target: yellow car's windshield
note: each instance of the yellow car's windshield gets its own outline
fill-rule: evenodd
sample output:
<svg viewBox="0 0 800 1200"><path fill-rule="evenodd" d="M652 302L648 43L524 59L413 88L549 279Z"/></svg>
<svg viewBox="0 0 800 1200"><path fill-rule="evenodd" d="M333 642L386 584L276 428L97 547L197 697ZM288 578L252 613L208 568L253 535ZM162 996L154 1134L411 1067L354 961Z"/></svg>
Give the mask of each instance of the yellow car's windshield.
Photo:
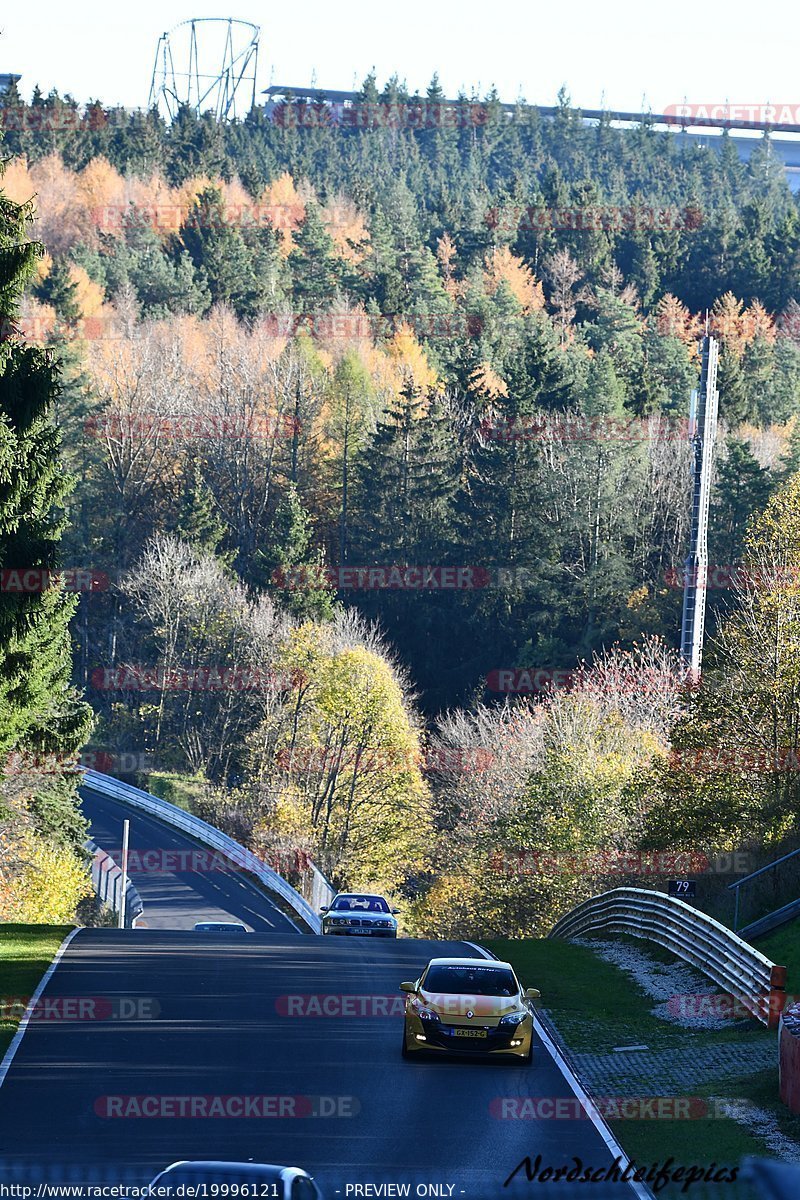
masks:
<svg viewBox="0 0 800 1200"><path fill-rule="evenodd" d="M514 975L510 970L501 968L451 965L432 965L426 974L422 986L425 991L449 995L468 994L473 995L506 997L518 994L518 988Z"/></svg>

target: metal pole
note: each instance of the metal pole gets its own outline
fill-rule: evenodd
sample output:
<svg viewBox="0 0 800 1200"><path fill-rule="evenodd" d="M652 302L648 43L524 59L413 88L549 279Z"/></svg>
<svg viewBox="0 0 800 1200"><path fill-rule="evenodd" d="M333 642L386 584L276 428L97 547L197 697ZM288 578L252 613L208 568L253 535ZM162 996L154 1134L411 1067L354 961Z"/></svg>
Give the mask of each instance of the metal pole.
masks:
<svg viewBox="0 0 800 1200"><path fill-rule="evenodd" d="M708 567L707 535L713 453L716 434L718 399L716 383L718 348L716 340L707 334L703 340L701 382L699 392L692 395L690 414L690 439L693 455L692 500L689 553L685 561L684 591L681 627L681 656L690 676L697 679L700 672L703 645Z"/></svg>
<svg viewBox="0 0 800 1200"><path fill-rule="evenodd" d="M120 905L118 927L121 929L125 928L126 908L126 897L128 878L128 854L130 821L125 819L123 825L122 868Z"/></svg>

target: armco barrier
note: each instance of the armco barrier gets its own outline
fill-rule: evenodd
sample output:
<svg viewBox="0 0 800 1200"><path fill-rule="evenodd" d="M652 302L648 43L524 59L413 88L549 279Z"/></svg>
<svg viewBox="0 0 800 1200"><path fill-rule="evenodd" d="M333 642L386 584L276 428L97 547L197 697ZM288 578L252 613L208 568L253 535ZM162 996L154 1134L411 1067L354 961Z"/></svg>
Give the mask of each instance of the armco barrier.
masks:
<svg viewBox="0 0 800 1200"><path fill-rule="evenodd" d="M101 849L90 839L85 844L86 850L92 855L91 874L92 883L97 896L116 913L120 912L122 889L122 870L112 857ZM137 919L143 914L143 904L138 892L129 879L126 887L125 928L135 927Z"/></svg>
<svg viewBox="0 0 800 1200"><path fill-rule="evenodd" d="M327 879L314 863L310 863L309 877L309 894L307 898L315 912L324 906L329 906L336 894L335 890Z"/></svg>
<svg viewBox="0 0 800 1200"><path fill-rule="evenodd" d="M169 825L182 831L200 843L217 851L245 869L267 889L285 900L315 934L321 933L321 919L308 902L277 873L234 840L204 821L167 802L135 787L88 768L83 772L84 786L136 809L141 810Z"/></svg>
<svg viewBox="0 0 800 1200"><path fill-rule="evenodd" d="M800 1113L800 1003L788 1006L781 1015L779 1030L779 1087L781 1100L794 1113Z"/></svg>
<svg viewBox="0 0 800 1200"><path fill-rule="evenodd" d="M600 931L616 934L624 934L653 941L698 968L770 1028L777 1028L785 997L786 968L773 963L720 923L681 900L672 898L663 893L640 888L620 887L586 901L560 919L548 936L566 939Z"/></svg>

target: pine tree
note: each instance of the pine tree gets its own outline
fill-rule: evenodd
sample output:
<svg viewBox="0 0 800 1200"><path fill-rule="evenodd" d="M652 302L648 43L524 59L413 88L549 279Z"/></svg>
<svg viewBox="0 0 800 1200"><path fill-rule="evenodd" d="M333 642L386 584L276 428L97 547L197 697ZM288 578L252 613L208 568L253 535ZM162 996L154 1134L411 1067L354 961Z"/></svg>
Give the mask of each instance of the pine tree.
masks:
<svg viewBox="0 0 800 1200"><path fill-rule="evenodd" d="M257 315L264 295L264 282L255 276L252 252L246 244L240 231L231 222L226 213L221 194L217 188L209 187L200 192L180 231L180 240L190 256L199 277L206 281L213 301L230 304L240 318L250 318Z"/></svg>
<svg viewBox="0 0 800 1200"><path fill-rule="evenodd" d="M446 566L464 565L454 544L453 501L458 479L457 443L451 421L434 397L426 397L410 379L380 422L374 436L359 457L353 504L353 542L349 562L359 566L434 568L435 579ZM346 593L346 599L356 603L369 617L379 619L393 645L402 647L414 678L426 692L433 706L442 701L441 685L460 655L454 640L460 633L457 614L464 597L457 590L427 585L374 588Z"/></svg>
<svg viewBox="0 0 800 1200"><path fill-rule="evenodd" d="M409 378L395 403L388 409L359 462L360 529L356 537L365 562L393 564L444 562L440 556L447 552L451 523L450 504L456 487L455 446L434 400L424 397L417 385Z"/></svg>
<svg viewBox="0 0 800 1200"><path fill-rule="evenodd" d="M334 244L324 225L319 208L316 204L308 203L304 223L294 235L295 248L289 256L289 261L293 275L293 292L299 311L312 311L333 298L341 277L341 263L334 253Z"/></svg>
<svg viewBox="0 0 800 1200"><path fill-rule="evenodd" d="M37 299L52 306L60 319L68 325L75 325L82 315L77 296L78 286L71 276L68 262L64 259L60 259L55 262L45 278L35 287L34 292Z"/></svg>
<svg viewBox="0 0 800 1200"><path fill-rule="evenodd" d="M727 444L725 456L720 464L714 489L709 542L714 561L734 567L741 559L743 540L748 523L755 512L760 512L766 505L772 489L770 471L762 468L746 443L731 438Z"/></svg>
<svg viewBox="0 0 800 1200"><path fill-rule="evenodd" d="M70 685L71 651L68 623L78 603L54 579L63 524L62 511L71 483L59 460L59 435L49 415L59 389L58 376L49 352L23 343L14 326L23 287L33 273L41 247L27 239L31 210L15 204L0 190L0 374L0 562L4 585L0 592L0 762L14 749L29 754L75 756L91 729L91 713ZM74 817L65 823L75 829Z"/></svg>

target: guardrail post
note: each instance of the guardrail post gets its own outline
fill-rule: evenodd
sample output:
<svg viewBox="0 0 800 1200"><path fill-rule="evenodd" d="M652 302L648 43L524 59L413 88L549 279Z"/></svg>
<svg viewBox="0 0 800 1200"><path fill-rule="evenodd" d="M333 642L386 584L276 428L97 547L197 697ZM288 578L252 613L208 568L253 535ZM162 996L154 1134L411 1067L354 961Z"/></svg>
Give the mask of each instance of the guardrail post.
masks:
<svg viewBox="0 0 800 1200"><path fill-rule="evenodd" d="M778 1028L782 1012L786 1002L786 994L785 989L787 970L786 966L776 964L771 968L770 977L769 1009L768 1018L768 1028Z"/></svg>

